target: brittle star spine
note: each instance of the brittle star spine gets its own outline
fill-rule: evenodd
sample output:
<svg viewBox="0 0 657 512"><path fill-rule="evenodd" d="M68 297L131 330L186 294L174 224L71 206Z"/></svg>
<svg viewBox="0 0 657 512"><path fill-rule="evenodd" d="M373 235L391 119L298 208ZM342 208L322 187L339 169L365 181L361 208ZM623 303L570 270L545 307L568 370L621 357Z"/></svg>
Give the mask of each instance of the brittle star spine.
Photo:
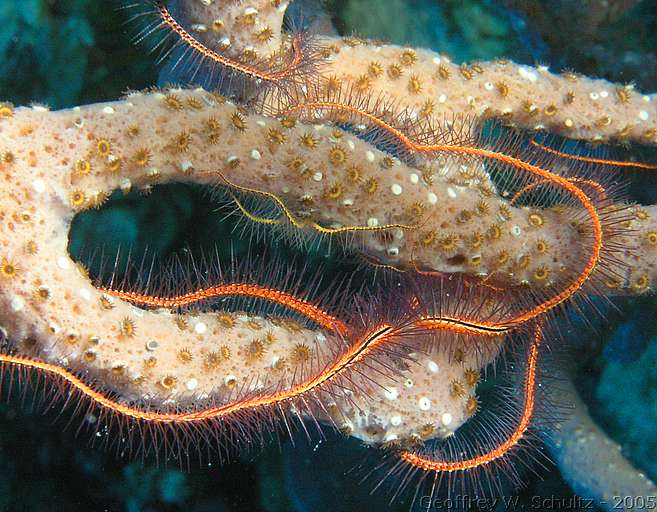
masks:
<svg viewBox="0 0 657 512"><path fill-rule="evenodd" d="M594 164L625 168L633 168L645 170L657 170L657 165L640 162L630 161L624 161L609 159L589 157L560 151L545 145L541 144L534 140L530 140L530 143L536 147L547 153L572 160L577 161Z"/></svg>

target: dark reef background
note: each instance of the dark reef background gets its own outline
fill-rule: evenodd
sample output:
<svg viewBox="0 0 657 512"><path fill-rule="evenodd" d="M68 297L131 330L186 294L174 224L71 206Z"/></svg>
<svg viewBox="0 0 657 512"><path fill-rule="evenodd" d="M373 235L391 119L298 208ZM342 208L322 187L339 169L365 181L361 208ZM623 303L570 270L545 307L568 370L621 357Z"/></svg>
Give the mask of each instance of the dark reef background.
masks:
<svg viewBox="0 0 657 512"><path fill-rule="evenodd" d="M89 438L52 412L33 411L15 395L0 404L0 511L67 511L306 512L379 510L406 511L409 504L397 503L387 509L385 494L369 495L371 483L359 484L361 469L376 457L356 441L341 439L327 432L327 440L309 442L301 435L256 449L221 467L217 464L185 470L120 458L115 454L89 447ZM567 69L620 82L632 82L649 93L657 89L657 1L642 0L330 0L325 7L339 33L388 39L396 43L428 47L450 55L456 61L505 57L524 63L548 63L553 70ZM55 109L116 98L129 89L143 89L159 82L154 58L130 43L125 13L113 0L0 0L0 98L17 104L44 103ZM624 448L625 454L655 480L657 476L657 307L653 297L618 301L618 311L607 310L608 322L592 333L576 335L581 353L587 354L579 368L577 382L598 421ZM147 196L116 197L100 211L78 216L71 235L71 254L83 253L103 242L110 255L119 246L132 248L135 255L148 250L164 255L193 247L219 247L224 256L231 250L243 255L249 242L234 232L209 199L192 187L164 187ZM573 496L556 467L527 477L527 487L519 492L520 503L531 503L532 496ZM657 203L657 181L637 177L630 188L636 200ZM308 257L333 269L340 266L334 252L316 251ZM657 162L654 149L632 148L641 157ZM295 251L281 243L272 249L291 259Z"/></svg>

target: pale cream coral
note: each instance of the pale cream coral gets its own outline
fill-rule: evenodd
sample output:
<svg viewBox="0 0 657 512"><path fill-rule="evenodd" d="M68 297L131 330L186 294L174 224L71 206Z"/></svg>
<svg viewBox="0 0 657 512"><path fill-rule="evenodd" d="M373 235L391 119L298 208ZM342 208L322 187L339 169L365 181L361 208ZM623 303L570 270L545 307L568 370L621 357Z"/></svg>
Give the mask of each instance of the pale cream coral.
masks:
<svg viewBox="0 0 657 512"><path fill-rule="evenodd" d="M460 65L452 63L448 57L429 50L377 45L357 40L324 40L332 49L328 74L334 74L338 81L361 83L365 90L374 94L381 92L415 110L418 116L431 115L439 117L469 114L474 117L497 117L509 124L532 130L546 131L572 138L594 141L619 140L632 140L647 144L657 144L657 96L642 94L630 85L619 85L570 73L558 75L551 73L547 67L535 67L516 64L510 61L482 62Z"/></svg>
<svg viewBox="0 0 657 512"><path fill-rule="evenodd" d="M242 2L209 0L205 1L184 2L183 13L189 30L208 47L223 52L227 55L247 61L267 58L280 50L286 39L280 29L284 13L287 9L289 2L280 0L261 2Z"/></svg>
<svg viewBox="0 0 657 512"><path fill-rule="evenodd" d="M7 186L2 189L0 235L2 246L0 309L2 329L17 350L29 353L35 349L43 358L68 368L83 368L128 401L146 401L165 408L185 407L208 398L218 404L267 389L289 387L303 359L320 367L331 362L331 333L311 330L291 322L244 313L204 313L177 315L165 310L145 311L95 288L67 253L67 235L74 212L100 204L112 190L148 186L169 181L195 181L206 184L216 180L216 174L202 174L213 169L213 163L226 172L231 171L242 185L254 186L268 181L263 173L280 173L285 168L283 148L278 160L273 159L269 147L237 143L262 139L256 128L280 127L280 122L244 114L240 118L248 128L244 133L234 127L236 108L204 92L175 91L166 94L134 95L123 102L50 113L40 109L21 109L0 125L0 144L5 158L1 166ZM467 386L466 371L476 371L491 358L464 354L455 364L449 351L435 350L430 354L410 355L418 362L366 389L364 396L327 397L328 408L337 427L369 442L415 440L452 434L472 413L474 386ZM194 122L207 131L209 119L220 123L224 137L208 152L207 132L195 131ZM183 127L190 129L190 146L183 151L180 146L172 147ZM318 145L324 145L315 127L298 127L294 133L300 137L309 130L318 136ZM171 114L180 115L177 100L186 104L185 118L171 119ZM226 163L233 155L246 163L234 168ZM298 177L289 181L277 180L280 187L297 185ZM267 157L268 165L256 165ZM201 109L191 99L203 102ZM420 338L416 346L427 345ZM493 354L499 345L492 342Z"/></svg>
<svg viewBox="0 0 657 512"><path fill-rule="evenodd" d="M133 93L126 101L50 114L20 109L2 134L15 140L4 143L17 161L7 167L11 169L29 156L31 142L44 129L43 136L76 143L75 147L64 148L61 143L50 143L48 155L59 175L59 199L76 212L96 205L115 189L129 190L174 181L191 181L204 184L231 183L235 192L246 190L268 193L281 201L297 226L311 233L346 230L361 250L385 264L407 269L416 267L437 272L458 272L483 277L499 285L528 284L541 288L562 283L581 269L583 254L573 250L580 235L567 210L540 210L512 206L486 181L472 178L485 173L479 163L452 157L439 158L430 169L419 170L393 158L347 132L323 124L309 125L289 119L277 120L251 114L213 94L202 91L169 90L152 94ZM652 255L627 253L618 257L629 259L635 272L646 275L649 286L655 279ZM633 244L634 230L644 225L646 242L652 224L651 209L637 209L636 220L625 225L628 247ZM285 212L281 210L278 218L285 220Z"/></svg>
<svg viewBox="0 0 657 512"><path fill-rule="evenodd" d="M387 156L347 133L328 126L310 126L249 114L215 95L200 91L173 90L148 94L134 93L124 101L51 113L40 109L19 109L0 123L0 148L5 156L1 165L6 184L2 194L2 325L17 347L37 343L48 358L63 365L85 366L130 399L151 398L169 404L211 395L218 401L248 383L251 392L276 382L290 382L290 368L277 369L277 362L294 360L295 347L302 346L317 354L328 335L302 328L293 331L268 319L241 313L223 319L212 312L178 317L166 311L144 311L95 289L67 254L67 234L74 212L99 205L112 190L138 188L175 181L215 184L219 172L238 186L278 195L296 216L304 204L310 218L326 226L372 226L374 217L380 225L396 222L412 223L407 210L424 197L426 226L448 223L453 230L461 229L456 217L464 210L476 211L482 194L466 186L457 187L437 177L428 184L413 169L398 161L383 164ZM468 402L475 390L467 387L455 394L451 383L464 381L465 370L477 370L490 359L453 361L449 353L436 349L428 356L416 356L420 363L402 371L400 380L384 381L379 402L356 397L337 405L336 424L366 440L382 442L433 435L448 435L467 419ZM491 228L485 219L508 230L500 244L516 259L538 242L527 220L530 210L510 208L511 215L523 220L521 235L513 235L513 222L500 224L498 209L507 204L502 198L487 198L490 210L471 217L469 229L481 222L482 234ZM394 242L399 249L393 254L377 232L364 234L363 249L391 264L409 255L407 242L425 234L423 230L395 228ZM575 231L555 219L541 223L541 237L552 242L551 260L566 264ZM479 274L487 267L485 257L480 265L444 258L445 248L438 239L426 259L437 270ZM633 268L653 268L653 240L646 233L644 256ZM361 179L348 183L348 163L360 166ZM462 251L475 250L464 234L453 241ZM375 195L362 186L369 177L379 180ZM647 211L639 209L636 222L653 223ZM335 183L345 183L338 197L332 197ZM330 157L339 148L340 159Z"/></svg>
<svg viewBox="0 0 657 512"><path fill-rule="evenodd" d="M315 356L319 364L330 362L331 352L322 348L332 334L246 313L177 315L165 310L147 311L97 291L67 253L68 228L75 213L101 204L112 191L140 189L171 182L217 183L237 196L254 194L279 205L279 220L309 232L348 231L367 255L386 265L484 277L491 286L525 285L538 289L567 283L582 265L581 226L569 223L569 210L516 207L495 188L482 161L445 156L416 167L392 157L350 133L330 125L257 115L203 90L170 89L149 94L133 93L123 101L57 112L0 105L0 170L5 178L0 200L0 324L19 352L37 346L42 356L65 367L84 368L129 401L152 400L161 407L185 405L208 397L219 403L233 399L232 390L255 393L270 386L289 386L299 353ZM475 119L493 114L515 125L591 140L622 139L655 143L656 99L625 88L570 75L558 77L545 70L501 62L458 66L430 51L374 45L356 39L326 39L326 88L352 82L361 94L382 92L408 106L416 117L471 114ZM450 436L476 409L473 378L496 354L500 340L492 341L487 355L461 354L460 358L434 345L428 354L421 354L422 339L417 339L418 351L409 357L417 361L360 395L326 399L327 413L339 428L368 442L387 443ZM281 49L280 25L285 2L220 3L193 3L188 14L194 34L217 42L214 32L230 32L231 42L223 50L240 57L253 46L263 56ZM614 243L628 249L618 255L607 283L610 293L644 293L656 280L657 231L654 207L633 207ZM266 41L257 40L258 29L273 29Z"/></svg>
<svg viewBox="0 0 657 512"><path fill-rule="evenodd" d="M534 67L501 60L493 62L453 63L449 57L429 50L380 44L352 37L341 38L319 37L318 44L325 48L322 72L328 88L350 83L361 93L382 94L414 110L419 117L429 115L438 117L468 114L476 118L494 116L509 124L532 130L544 130L571 138L593 141L613 140L657 144L657 95L638 92L631 84L621 85L568 72L554 74L545 66ZM202 9L204 2L190 3L197 19L213 19L214 15L237 20L241 11L258 12L257 19L272 30L270 55L280 49L284 39L281 29L287 2L258 1L231 3L221 7L217 1ZM237 23L231 51L236 55L252 45L253 35Z"/></svg>

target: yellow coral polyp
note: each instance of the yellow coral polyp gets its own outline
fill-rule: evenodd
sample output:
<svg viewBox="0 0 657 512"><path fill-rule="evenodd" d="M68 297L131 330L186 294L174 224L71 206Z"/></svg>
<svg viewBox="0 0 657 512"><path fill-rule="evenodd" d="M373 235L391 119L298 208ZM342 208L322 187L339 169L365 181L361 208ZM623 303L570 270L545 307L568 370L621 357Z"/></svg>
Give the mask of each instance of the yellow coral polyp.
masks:
<svg viewBox="0 0 657 512"><path fill-rule="evenodd" d="M550 275L550 270L544 265L539 267L534 271L533 276L537 281L544 281L548 279Z"/></svg>
<svg viewBox="0 0 657 512"><path fill-rule="evenodd" d="M259 360L263 358L266 352L266 348L262 340L258 339L251 341L246 350L247 358L249 360Z"/></svg>
<svg viewBox="0 0 657 512"><path fill-rule="evenodd" d="M544 224L544 219L542 215L538 213L531 213L528 217L529 224L535 227L539 228L543 226Z"/></svg>
<svg viewBox="0 0 657 512"><path fill-rule="evenodd" d="M19 270L18 266L14 263L5 258L4 257L0 263L0 277L7 279L13 279L19 274Z"/></svg>
<svg viewBox="0 0 657 512"><path fill-rule="evenodd" d="M116 157L112 159L109 159L106 165L106 168L108 172L112 173L116 173L120 172L123 166L123 161L120 157Z"/></svg>
<svg viewBox="0 0 657 512"><path fill-rule="evenodd" d="M217 319L224 327L231 328L235 326L235 320L233 316L231 314L227 313L222 313L218 315Z"/></svg>
<svg viewBox="0 0 657 512"><path fill-rule="evenodd" d="M632 283L632 287L636 290L641 292L647 290L650 285L650 277L646 274L642 274L636 277L635 277Z"/></svg>
<svg viewBox="0 0 657 512"><path fill-rule="evenodd" d="M442 250L447 252L452 251L455 249L459 240L458 236L454 234L450 234L445 236L439 240L439 245Z"/></svg>
<svg viewBox="0 0 657 512"><path fill-rule="evenodd" d="M172 93L165 94L164 101L165 105L170 109L179 111L184 108L184 104L181 100L177 95Z"/></svg>
<svg viewBox="0 0 657 512"><path fill-rule="evenodd" d="M105 158L109 156L111 152L111 144L108 140L104 139L98 139L96 142L96 151L99 156Z"/></svg>
<svg viewBox="0 0 657 512"><path fill-rule="evenodd" d="M547 253L549 249L549 245L547 241L541 239L536 241L535 248L537 253L542 254L543 254Z"/></svg>
<svg viewBox="0 0 657 512"><path fill-rule="evenodd" d="M127 337L134 337L136 334L136 326L135 321L130 318L126 318L122 319L120 323L120 332L122 336Z"/></svg>
<svg viewBox="0 0 657 512"><path fill-rule="evenodd" d="M473 416L477 412L479 408L479 404L477 398L473 396L472 396L470 397L469 397L466 403L465 411L468 416Z"/></svg>
<svg viewBox="0 0 657 512"><path fill-rule="evenodd" d="M336 200L340 198L343 194L343 189L344 191L342 184L338 183L336 183L329 188L325 194L328 199Z"/></svg>
<svg viewBox="0 0 657 512"><path fill-rule="evenodd" d="M5 102L1 102L3 103L0 103L0 119L6 119L10 118L14 116L14 108L12 104Z"/></svg>
<svg viewBox="0 0 657 512"><path fill-rule="evenodd" d="M305 344L300 343L295 345L293 349L292 356L292 361L297 364L306 363L311 359L312 352L309 346Z"/></svg>
<svg viewBox="0 0 657 512"><path fill-rule="evenodd" d="M87 200L86 194L83 191L77 190L71 193L70 200L71 206L77 209L82 207L86 204Z"/></svg>
<svg viewBox="0 0 657 512"><path fill-rule="evenodd" d="M175 152L180 153L186 153L189 149L192 139L191 134L187 131L182 131L176 135L172 142L172 146Z"/></svg>
<svg viewBox="0 0 657 512"><path fill-rule="evenodd" d="M247 130L246 118L242 113L238 112L234 112L231 117L231 123L234 129L239 130L237 131L243 132Z"/></svg>
<svg viewBox="0 0 657 512"><path fill-rule="evenodd" d="M347 155L344 149L340 147L336 146L329 151L329 161L332 165L336 166L340 166L344 164L347 159Z"/></svg>
<svg viewBox="0 0 657 512"><path fill-rule="evenodd" d="M407 49L402 52L400 57L400 61L402 65L409 67L413 66L417 61L417 55L414 49Z"/></svg>
<svg viewBox="0 0 657 512"><path fill-rule="evenodd" d="M187 363L191 362L193 358L192 354L190 350L186 348L182 349L178 352L178 358L181 362L186 364Z"/></svg>
<svg viewBox="0 0 657 512"><path fill-rule="evenodd" d="M176 385L177 383L177 379L173 376L169 375L161 379L159 383L160 383L161 387L168 391L169 390L173 389Z"/></svg>
<svg viewBox="0 0 657 512"><path fill-rule="evenodd" d="M151 162L152 156L151 150L147 148L143 147L137 150L132 159L135 164L139 167L145 167Z"/></svg>
<svg viewBox="0 0 657 512"><path fill-rule="evenodd" d="M318 141L315 137L315 136L310 133L305 133L301 138L301 142L304 146L308 148L313 149L317 146L318 142Z"/></svg>
<svg viewBox="0 0 657 512"><path fill-rule="evenodd" d="M92 166L91 162L85 159L78 159L74 165L74 170L75 174L82 176L88 175L92 171Z"/></svg>
<svg viewBox="0 0 657 512"><path fill-rule="evenodd" d="M368 194L373 194L377 192L379 183L379 180L375 178L371 178L367 179L363 186L365 190Z"/></svg>
<svg viewBox="0 0 657 512"><path fill-rule="evenodd" d="M635 218L641 221L647 220L649 217L649 215L647 211L643 209L636 209L634 213Z"/></svg>
<svg viewBox="0 0 657 512"><path fill-rule="evenodd" d="M220 353L216 352L211 352L206 355L204 361L205 368L209 370L213 370L219 367L223 359Z"/></svg>
<svg viewBox="0 0 657 512"><path fill-rule="evenodd" d="M279 130L272 128L270 128L268 132L268 137L271 142L275 144L280 145L284 144L288 140L287 139L284 133L283 133Z"/></svg>
<svg viewBox="0 0 657 512"><path fill-rule="evenodd" d="M645 236L646 241L649 245L653 247L657 247L657 231L651 231L647 233L646 234L646 238Z"/></svg>

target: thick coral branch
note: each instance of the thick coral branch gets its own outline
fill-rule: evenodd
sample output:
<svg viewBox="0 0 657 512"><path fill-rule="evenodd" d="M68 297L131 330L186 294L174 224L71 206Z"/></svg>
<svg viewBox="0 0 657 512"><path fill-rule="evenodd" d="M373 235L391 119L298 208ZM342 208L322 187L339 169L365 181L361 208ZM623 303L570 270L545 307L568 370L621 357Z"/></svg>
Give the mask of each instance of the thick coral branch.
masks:
<svg viewBox="0 0 657 512"><path fill-rule="evenodd" d="M93 287L67 254L67 235L73 213L99 205L116 189L146 188L166 182L193 182L277 200L283 217L292 215L304 230L343 230L360 240L358 248L388 264L411 268L421 263L431 271L489 275L488 285L506 286L522 279L538 290L551 273L559 284L560 267L571 265L578 272L580 228L561 220L567 213L516 207L506 198L482 193L477 178L471 186L451 184L445 177L471 168L476 177L480 162L448 158L441 160L442 174L428 176L338 128L250 114L217 95L201 91L172 90L148 94L134 93L124 101L50 113L41 108L13 110L0 124L1 167L7 184L2 193L2 281L3 327L17 346L37 339L52 361L84 366L109 377L114 387L133 399L157 396L184 402L189 396L210 396L212 390L223 389L226 398L236 385L255 385L282 360L295 359L304 346L320 355L323 333L302 328L293 331L268 319L247 314L218 316L208 313L179 317L167 311L146 312ZM449 382L466 380L461 372L476 371L490 359L471 354L472 361L452 365L449 353L435 349L424 363L404 374L416 385L413 394L403 395L394 379L388 383L395 411L405 410L408 420L399 424L387 406L369 406L369 421L357 420L359 407L341 406L349 412L340 420L353 435L375 441L414 437L426 422L444 425L431 435L448 434L467 418L467 393L452 397ZM627 252L634 272L642 272L638 285L631 274L610 286L610 292L645 292L654 276L654 233L648 230L640 250ZM654 225L650 210L636 210L636 219L626 222L628 244L633 228ZM208 373L208 368L237 357L243 362L231 366L230 372ZM442 367L440 386L422 374ZM490 266L496 260L514 271L497 274ZM410 397L423 390L426 394L418 409ZM263 344L262 332L279 341L272 348ZM217 348L214 335L224 340ZM424 406L438 403L439 411Z"/></svg>
<svg viewBox="0 0 657 512"><path fill-rule="evenodd" d="M250 54L254 57L270 57L279 51L283 46L285 38L282 29L284 15L290 2L289 0L257 0L248 2L215 0L207 2L180 2L183 18L200 40L212 49L226 51L235 58L241 58Z"/></svg>
<svg viewBox="0 0 657 512"><path fill-rule="evenodd" d="M592 141L634 141L645 144L657 144L657 95L640 93L631 85L614 84L604 80L588 78L572 72L553 74L544 66L532 67L503 60L454 64L448 57L430 50L384 45L355 38L336 38L324 37L319 42L325 49L326 66L322 71L326 88L334 88L343 83L355 84L360 93L383 94L415 110L418 116L451 116L466 113L479 117L495 116L507 123L527 129L550 131L570 138ZM221 4L216 2L204 7L201 2L190 4L194 20L230 20L231 50L237 56L257 47L257 30L266 27L272 31L271 40L257 50L266 52L281 48L283 18L287 2L261 2ZM216 47L216 38L210 38L209 46Z"/></svg>
<svg viewBox="0 0 657 512"><path fill-rule="evenodd" d="M595 501L601 508L611 511L649 507L657 494L657 486L631 464L622 453L621 446L611 440L593 420L571 381L565 381L560 386L560 398L572 405L567 418L559 423L549 437L550 451L565 478L570 484L578 495Z"/></svg>
<svg viewBox="0 0 657 512"><path fill-rule="evenodd" d="M298 368L305 361L315 369L328 365L335 353L327 348L337 342L330 332L251 313L177 313L164 309L144 311L131 304L127 295L96 289L67 253L68 231L75 212L101 205L112 190L150 187L157 183L188 182L216 186L221 173L245 186L265 188L285 197L306 183L323 185L319 169L309 176L289 164L294 158L288 150L302 138L312 142L317 159L324 159L335 143L327 137L341 135L328 127L284 126L287 122L251 115L205 91L173 91L146 95L136 94L122 102L50 113L41 108L19 110L0 123L1 170L8 183L1 195L0 324L16 351L34 355L67 369L79 368L127 401L164 409L193 408L196 401L224 404L266 389L286 389L299 379ZM464 354L455 365L450 352L436 349L427 354L420 351L428 342L418 337L416 354L408 356L416 362L384 378L377 372L375 384L348 398L326 397L325 409L316 416L370 443L449 435L472 414L467 405L475 390L463 384L463 393L452 394L452 382L467 382L466 373L476 372L494 355ZM319 321L313 312L284 294L267 294ZM364 154L369 146L354 139L354 150ZM384 398L370 403L372 393ZM263 294L250 286L250 295Z"/></svg>
<svg viewBox="0 0 657 512"><path fill-rule="evenodd" d="M591 79L574 73L554 74L545 67L533 67L502 60L488 63L484 62L456 65L447 57L429 50L377 45L354 39L326 39L322 41L328 48L330 66L325 73L331 80L354 83L362 90L371 91L375 94L382 92L416 110L418 116L470 113L475 116L495 116L510 124L528 129L547 131L571 138L593 141L618 140L653 144L657 143L657 96L642 94L629 85L613 84L604 80Z"/></svg>

